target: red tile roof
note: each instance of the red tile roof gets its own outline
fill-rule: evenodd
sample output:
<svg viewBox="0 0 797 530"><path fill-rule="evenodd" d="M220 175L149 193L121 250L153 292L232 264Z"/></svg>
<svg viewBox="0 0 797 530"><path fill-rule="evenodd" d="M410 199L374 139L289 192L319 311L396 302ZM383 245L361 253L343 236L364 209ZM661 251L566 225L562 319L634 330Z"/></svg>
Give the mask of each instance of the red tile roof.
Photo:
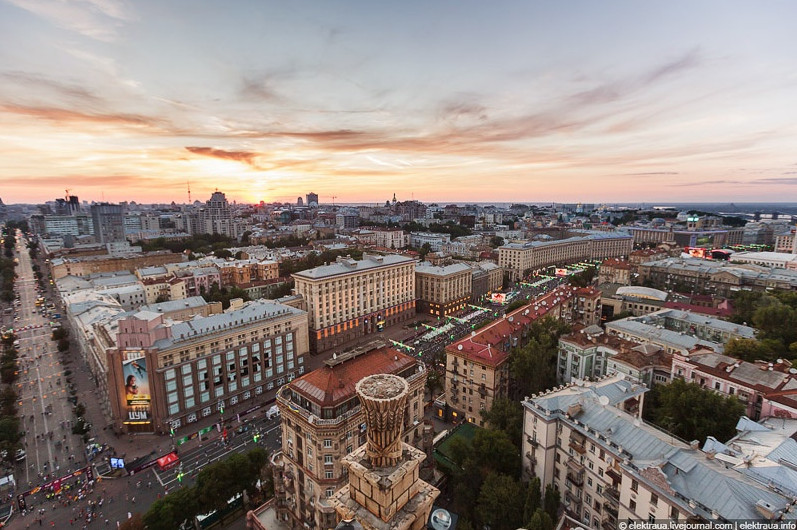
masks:
<svg viewBox="0 0 797 530"><path fill-rule="evenodd" d="M492 323L473 335L460 340L446 347L446 351L466 358L472 361L494 367L501 365L509 356L509 349L504 350L507 341L511 341L512 336L516 337L534 321L547 315L553 308L557 307L564 301L572 297L574 292L573 288L562 286L551 292L508 314L503 318Z"/></svg>
<svg viewBox="0 0 797 530"><path fill-rule="evenodd" d="M334 366L324 366L304 375L290 383L292 389L305 397L309 400L323 407L335 406L352 398L355 394L355 385L362 379L370 375L382 373L398 374L417 364L415 359L392 348L384 347L367 352L352 359L346 360Z"/></svg>

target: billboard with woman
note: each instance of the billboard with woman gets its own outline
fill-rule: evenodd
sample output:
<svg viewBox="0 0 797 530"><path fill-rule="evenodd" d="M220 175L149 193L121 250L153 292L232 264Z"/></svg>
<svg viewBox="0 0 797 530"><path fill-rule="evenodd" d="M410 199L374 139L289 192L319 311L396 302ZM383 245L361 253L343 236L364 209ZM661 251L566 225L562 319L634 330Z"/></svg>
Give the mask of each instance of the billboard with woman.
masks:
<svg viewBox="0 0 797 530"><path fill-rule="evenodd" d="M151 396L147 371L146 360L143 356L135 357L127 352L128 354L122 362L125 398L127 406L127 421L124 423L150 423L151 419Z"/></svg>

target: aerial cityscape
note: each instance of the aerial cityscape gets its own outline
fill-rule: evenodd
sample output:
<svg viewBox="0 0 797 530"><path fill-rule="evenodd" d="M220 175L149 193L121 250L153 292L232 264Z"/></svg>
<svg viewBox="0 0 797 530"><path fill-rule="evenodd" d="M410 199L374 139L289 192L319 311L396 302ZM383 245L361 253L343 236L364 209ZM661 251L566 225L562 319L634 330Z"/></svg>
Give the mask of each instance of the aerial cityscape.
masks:
<svg viewBox="0 0 797 530"><path fill-rule="evenodd" d="M795 528L797 524L797 233L794 30L797 5L785 3L515 2L167 2L108 0L0 0L0 153L0 527L146 530L422 530Z"/></svg>

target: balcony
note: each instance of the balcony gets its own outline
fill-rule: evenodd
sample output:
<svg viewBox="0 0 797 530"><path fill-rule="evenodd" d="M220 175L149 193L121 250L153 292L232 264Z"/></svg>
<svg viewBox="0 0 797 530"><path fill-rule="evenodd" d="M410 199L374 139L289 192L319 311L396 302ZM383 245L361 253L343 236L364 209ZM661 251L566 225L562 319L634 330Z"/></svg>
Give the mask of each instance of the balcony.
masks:
<svg viewBox="0 0 797 530"><path fill-rule="evenodd" d="M567 475L567 479L577 487L582 487L584 480L584 473L573 473L572 471L568 471Z"/></svg>
<svg viewBox="0 0 797 530"><path fill-rule="evenodd" d="M619 491L613 487L609 487L604 490L604 498L607 502L606 501L606 505L615 505L619 504L620 496Z"/></svg>
<svg viewBox="0 0 797 530"><path fill-rule="evenodd" d="M586 449L584 444L581 441L580 443L576 440L572 438L571 438L569 443L569 447L573 449L573 450L582 455L586 453Z"/></svg>
<svg viewBox="0 0 797 530"><path fill-rule="evenodd" d="M581 495L570 491L566 491L565 498L565 502L568 507L574 510L580 510L582 502Z"/></svg>
<svg viewBox="0 0 797 530"><path fill-rule="evenodd" d="M535 456L530 452L526 452L526 456L532 466L536 466L537 462L537 460Z"/></svg>
<svg viewBox="0 0 797 530"><path fill-rule="evenodd" d="M537 440L534 438L527 436L527 441L531 446L536 448L539 444Z"/></svg>

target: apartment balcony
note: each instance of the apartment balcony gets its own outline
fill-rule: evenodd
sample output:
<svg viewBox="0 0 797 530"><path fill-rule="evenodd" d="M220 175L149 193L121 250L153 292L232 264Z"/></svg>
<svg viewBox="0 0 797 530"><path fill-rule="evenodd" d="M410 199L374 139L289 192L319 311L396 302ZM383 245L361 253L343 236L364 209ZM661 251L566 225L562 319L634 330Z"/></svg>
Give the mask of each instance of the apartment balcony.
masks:
<svg viewBox="0 0 797 530"><path fill-rule="evenodd" d="M527 442L533 447L538 447L539 443L537 439L527 436Z"/></svg>
<svg viewBox="0 0 797 530"><path fill-rule="evenodd" d="M611 505L615 506L619 504L620 496L619 490L613 487L609 487L605 489L603 494L606 501L605 505L607 506Z"/></svg>
<svg viewBox="0 0 797 530"><path fill-rule="evenodd" d="M566 491L565 496L565 503L567 507L573 510L580 510L582 503L582 499L580 494L569 491Z"/></svg>
<svg viewBox="0 0 797 530"><path fill-rule="evenodd" d="M616 530L617 526L617 521L616 517L606 514L605 513L601 521L601 528L604 530Z"/></svg>
<svg viewBox="0 0 797 530"><path fill-rule="evenodd" d="M578 487L582 487L584 482L584 473L575 473L568 471L567 475L567 479L573 484Z"/></svg>
<svg viewBox="0 0 797 530"><path fill-rule="evenodd" d="M527 451L525 455L526 457L529 461L531 465L532 466L536 466L537 462L537 460L534 454L532 453Z"/></svg>
<svg viewBox="0 0 797 530"><path fill-rule="evenodd" d="M582 455L586 453L586 448L583 442L579 442L571 437L569 444L570 449L571 448L578 453Z"/></svg>

